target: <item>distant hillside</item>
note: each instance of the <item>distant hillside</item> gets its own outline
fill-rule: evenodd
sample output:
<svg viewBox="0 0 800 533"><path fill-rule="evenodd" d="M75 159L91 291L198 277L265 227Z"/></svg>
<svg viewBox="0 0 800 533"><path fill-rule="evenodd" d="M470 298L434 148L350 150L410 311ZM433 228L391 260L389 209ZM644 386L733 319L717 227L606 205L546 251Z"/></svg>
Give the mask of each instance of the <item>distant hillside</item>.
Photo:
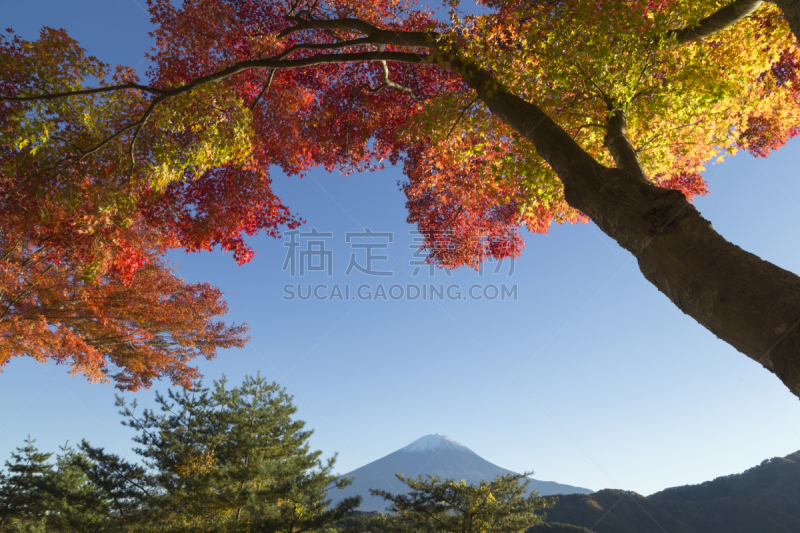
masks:
<svg viewBox="0 0 800 533"><path fill-rule="evenodd" d="M396 492L405 491L405 486L395 476L396 472L412 477L429 474L443 478L464 479L471 484L476 484L483 480L493 479L497 474L508 474L513 472L488 462L463 445L443 435L428 435L384 457L346 474L345 477L355 477L354 484L341 491L331 491L329 494L334 504L345 497L359 494L364 498L359 509L363 511L384 510L387 504L382 498L370 496L369 489L373 488ZM531 479L528 486L532 490L537 490L540 495L567 494L590 494L592 490L548 481Z"/></svg>
<svg viewBox="0 0 800 533"><path fill-rule="evenodd" d="M593 533L589 530L582 527L569 524L547 522L542 524L541 524L527 530L526 533Z"/></svg>
<svg viewBox="0 0 800 533"><path fill-rule="evenodd" d="M572 524L584 527L598 533L719 533L800 533L800 451L785 457L768 460L740 474L726 476L697 485L670 488L647 497L630 492L606 489L589 495L574 495L562 496L554 508L547 511L547 521Z"/></svg>

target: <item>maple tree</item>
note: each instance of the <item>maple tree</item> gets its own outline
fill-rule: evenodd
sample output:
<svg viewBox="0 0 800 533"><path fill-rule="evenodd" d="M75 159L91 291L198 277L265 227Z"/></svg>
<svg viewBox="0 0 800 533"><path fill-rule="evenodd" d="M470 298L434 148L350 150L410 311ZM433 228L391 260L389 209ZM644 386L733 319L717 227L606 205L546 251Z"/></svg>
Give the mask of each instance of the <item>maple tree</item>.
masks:
<svg viewBox="0 0 800 533"><path fill-rule="evenodd" d="M187 247L205 247L213 240L226 244L237 257L248 254L238 230L232 232L216 222L222 209L237 212L245 225L264 224L258 199L263 198L263 177L253 172L233 194L218 185L220 171L170 191L140 210L126 197L88 179L74 180L74 175L42 180L17 172L12 164L14 145L3 142L0 179L0 368L17 355L69 365L72 373L82 373L92 381L115 382L119 388L134 390L164 376L186 386L199 374L188 362L199 355L211 359L219 348L241 347L246 339L246 326L227 326L217 319L228 311L220 291L207 284L189 284L180 279L159 258L159 253L180 237ZM63 33L46 31L38 45L47 48L46 54L82 54L77 48L58 42ZM17 40L4 44L4 68L26 45ZM197 210L195 200L213 194L215 205ZM4 90L17 91L13 74L2 79ZM137 221L158 220L158 232ZM257 200L248 204L235 196L246 193ZM0 111L3 120L8 122L10 109L6 105ZM143 188L136 192L146 195L149 191Z"/></svg>
<svg viewBox="0 0 800 533"><path fill-rule="evenodd" d="M8 235L0 234L0 241L5 251L0 267L0 367L16 356L26 355L43 362L48 360L69 365L72 373L82 373L92 381L114 381L119 389L132 390L151 385L153 379L167 377L177 384L188 385L198 372L187 363L197 356L212 358L218 348L242 347L246 327L228 326L214 319L228 311L219 290L207 284L188 284L155 259L150 260L128 275L112 270L93 282L84 279L82 269L66 255L57 255L57 250L39 247L20 239L9 243Z"/></svg>
<svg viewBox="0 0 800 533"><path fill-rule="evenodd" d="M3 233L24 235L31 246L52 248L91 285L116 277L126 283L170 248L231 250L240 264L253 257L242 236L264 230L273 235L302 223L272 192L269 170L273 165L294 176L316 166L348 172L380 169L385 162L404 164L410 221L419 225L432 259L444 266L475 266L489 257L518 256L523 245L520 228L544 234L552 223L591 221L636 257L643 275L679 308L730 345L774 372L793 393L800 396L800 278L737 247L718 234L689 201L708 190L701 175L705 164L744 149L763 157L798 133L800 1L643 0L483 0L484 15L463 15L453 0L448 23L412 2L335 0L192 0L177 6L167 0L149 0L156 42L145 84L129 68L109 66L90 56L62 31L45 28L36 42L9 35L3 40L0 58L6 75L0 80L3 190L0 194Z"/></svg>

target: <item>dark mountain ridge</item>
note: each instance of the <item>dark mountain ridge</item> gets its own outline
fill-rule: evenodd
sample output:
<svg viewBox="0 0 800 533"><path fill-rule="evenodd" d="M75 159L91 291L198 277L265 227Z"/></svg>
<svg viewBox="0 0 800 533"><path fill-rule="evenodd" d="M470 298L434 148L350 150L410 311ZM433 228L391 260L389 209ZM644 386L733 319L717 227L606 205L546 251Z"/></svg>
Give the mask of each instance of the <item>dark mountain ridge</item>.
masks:
<svg viewBox="0 0 800 533"><path fill-rule="evenodd" d="M561 497L555 507L547 512L547 522L567 523L583 527L599 533L710 533L800 533L800 451L784 457L770 459L742 473L725 476L700 484L670 488L646 497L632 492L606 489L589 495L569 495Z"/></svg>

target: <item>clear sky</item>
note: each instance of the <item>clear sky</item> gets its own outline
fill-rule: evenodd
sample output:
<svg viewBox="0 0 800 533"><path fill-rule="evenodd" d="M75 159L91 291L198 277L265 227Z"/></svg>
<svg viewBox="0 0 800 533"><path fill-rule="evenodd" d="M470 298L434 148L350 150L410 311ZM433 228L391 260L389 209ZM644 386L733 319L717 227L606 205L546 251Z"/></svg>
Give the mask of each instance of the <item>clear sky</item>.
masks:
<svg viewBox="0 0 800 533"><path fill-rule="evenodd" d="M534 470L536 478L592 488L623 488L644 494L741 471L768 458L800 450L800 403L777 379L681 313L641 275L631 255L591 224L555 227L548 236L526 235L526 248L513 267L503 264L499 273L458 270L449 278L440 270L431 278L425 266L414 276L414 240L397 183L404 178L399 168L378 173L343 177L318 171L301 180L274 173L276 191L293 210L308 221L301 231L329 232L324 248L331 251L332 277L314 270L301 277L283 269L289 242L261 236L250 239L259 254L242 268L222 252L169 255L181 275L190 281L208 281L222 288L232 309L229 320L248 323L252 339L246 348L222 353L213 362L198 362L208 381L226 374L233 383L255 372L284 384L295 396L299 415L315 432L311 444L328 455L339 452L338 469L342 474L381 457L426 434L442 432L496 464L517 471ZM0 459L4 459L29 433L45 451L84 438L117 454L131 453L130 431L119 424L112 386L88 384L84 378L70 376L64 367L17 359L0 374ZM721 234L743 248L798 274L800 222L799 143L795 140L766 160L741 154L707 170L711 193L695 203ZM93 54L106 61L144 68L143 55L150 46L149 19L142 0L38 0L4 1L1 26L32 40L42 25L64 28ZM351 298L364 283L374 295L382 285L460 285L461 299L426 299L286 300L285 285L328 285L319 296L330 296L333 285L350 285ZM352 243L386 243L388 248L371 251L390 258L372 262L373 271L392 271L392 276L369 276L355 270L346 276L352 253L363 267L366 251ZM468 288L480 284L473 294L493 296L492 286L516 287L518 298L469 299ZM347 240L346 233L368 229L393 235L391 244L384 238ZM151 405L154 393L147 390L127 395ZM301 238L296 252L306 249L310 239Z"/></svg>

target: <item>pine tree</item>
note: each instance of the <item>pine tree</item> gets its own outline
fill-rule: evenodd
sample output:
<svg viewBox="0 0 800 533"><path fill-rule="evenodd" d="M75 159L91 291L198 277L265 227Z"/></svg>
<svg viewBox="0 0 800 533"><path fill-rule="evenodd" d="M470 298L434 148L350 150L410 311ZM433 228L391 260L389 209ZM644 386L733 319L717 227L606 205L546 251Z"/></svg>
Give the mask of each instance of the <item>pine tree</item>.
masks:
<svg viewBox="0 0 800 533"><path fill-rule="evenodd" d="M182 389L155 396L161 413L148 408L138 415L136 401L129 406L118 397L125 424L136 430L137 452L144 464L130 462L83 441L77 451L65 445L53 464L50 453L40 453L30 438L6 461L6 474L0 473L0 533L27 533L54 532L87 533L161 531L165 532L192 531L303 533L322 530L358 507L361 497L347 498L329 510L327 491L348 485L351 480L333 475L335 456L322 462L320 451L311 451L309 441L313 431L304 429L305 423L294 418L297 409L284 389L259 377L247 377L241 386L228 390L224 378L209 389L196 382L192 390Z"/></svg>
<svg viewBox="0 0 800 533"><path fill-rule="evenodd" d="M42 522L47 511L47 501L42 496L42 490L48 477L52 475L53 466L47 462L53 454L39 452L35 445L35 441L29 437L24 442L24 447L17 447L15 452L11 453L11 460L5 463L8 474L0 474L0 523L0 528L5 531L22 531L26 529L33 531L31 527Z"/></svg>
<svg viewBox="0 0 800 533"><path fill-rule="evenodd" d="M109 508L102 491L92 484L85 471L92 466L86 456L66 445L61 448L61 454L57 455L55 464L48 462L53 454L39 452L30 436L23 447L12 453L12 461L6 461L7 475L0 474L0 531L34 533L39 531L81 533L101 532L108 524Z"/></svg>
<svg viewBox="0 0 800 533"><path fill-rule="evenodd" d="M407 494L398 494L376 489L370 489L371 494L381 496L392 504L389 515L379 515L373 519L372 524L376 529L390 533L432 532L455 533L521 533L533 526L543 522L545 516L536 512L549 507L555 503L555 499L540 497L535 490L526 497L528 472L522 474L497 476L492 482L483 480L477 485L467 484L465 480L458 482L452 479L443 480L434 476L407 478L400 474L396 476L411 489Z"/></svg>
<svg viewBox="0 0 800 533"><path fill-rule="evenodd" d="M335 457L320 461L321 451L311 451L308 441L313 432L304 430L304 422L292 418L297 409L284 389L257 376L247 377L241 386L227 390L224 378L208 389L197 381L192 390L182 389L155 396L160 412L148 408L138 414L135 402L129 406L119 397L118 402L126 424L137 431L135 452L143 458L147 470L84 443L81 447L97 465L90 477L122 503L114 513L124 517L125 527L153 531L277 531L295 533L318 530L342 517L360 504L360 498L348 498L328 510L327 490L346 486L351 481L332 475Z"/></svg>
<svg viewBox="0 0 800 533"><path fill-rule="evenodd" d="M109 524L110 512L109 502L101 489L91 482L85 471L93 465L84 454L66 445L61 448L61 452L56 458L56 464L50 475L44 479L43 493L46 497L47 516L46 523L48 532L81 533L92 533L104 531Z"/></svg>

